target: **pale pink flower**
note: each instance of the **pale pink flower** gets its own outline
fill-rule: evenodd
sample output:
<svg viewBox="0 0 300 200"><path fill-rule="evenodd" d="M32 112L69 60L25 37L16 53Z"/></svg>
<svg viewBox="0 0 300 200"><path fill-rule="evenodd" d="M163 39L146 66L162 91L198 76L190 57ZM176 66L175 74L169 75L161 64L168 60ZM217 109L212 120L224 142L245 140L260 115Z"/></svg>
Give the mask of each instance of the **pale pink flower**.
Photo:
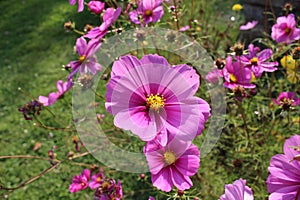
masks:
<svg viewBox="0 0 300 200"><path fill-rule="evenodd" d="M254 21L256 20L249 22L248 21L245 25L241 25L240 28L240 30L249 30L255 27L258 23L258 21Z"/></svg>

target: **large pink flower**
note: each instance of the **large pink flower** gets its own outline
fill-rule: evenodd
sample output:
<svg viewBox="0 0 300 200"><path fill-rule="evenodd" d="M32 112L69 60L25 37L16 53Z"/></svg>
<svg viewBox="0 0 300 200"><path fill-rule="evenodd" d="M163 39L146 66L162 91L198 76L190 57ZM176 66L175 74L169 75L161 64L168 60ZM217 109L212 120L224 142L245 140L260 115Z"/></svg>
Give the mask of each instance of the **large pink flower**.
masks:
<svg viewBox="0 0 300 200"><path fill-rule="evenodd" d="M300 39L300 29L298 28L296 28L296 21L294 15L295 14L290 14L286 17L287 16L282 16L277 18L277 23L272 27L272 31L271 35L272 39L279 43L285 43L289 44L295 40L296 40Z"/></svg>
<svg viewBox="0 0 300 200"><path fill-rule="evenodd" d="M162 0L140 0L138 4L138 8L129 13L130 20L136 24L140 24L144 25L149 23L152 22L156 22L163 16L164 12L162 4Z"/></svg>
<svg viewBox="0 0 300 200"><path fill-rule="evenodd" d="M172 67L165 58L157 55L146 55L140 60L135 57L130 55L126 55L115 61L112 68L111 79L107 85L106 101L106 107L109 112L114 115L114 123L117 127L132 131L132 133L138 136L144 141L148 141L153 140L160 132L166 144L168 134L176 135L184 140L192 140L196 135L201 133L205 122L208 118L210 114L210 108L206 101L194 96L199 86L199 77L195 71L187 65L182 64Z"/></svg>
<svg viewBox="0 0 300 200"><path fill-rule="evenodd" d="M88 169L84 169L80 175L75 175L72 180L72 183L69 187L70 192L75 193L73 192L77 192L77 191L86 189L89 186L90 172Z"/></svg>
<svg viewBox="0 0 300 200"><path fill-rule="evenodd" d="M270 166L268 168L270 174L267 180L267 184L268 190L271 195L269 196L269 200L280 200L284 199L289 200L300 200L300 165L299 161L300 153L300 135L294 135L285 141L284 148L284 154L278 154L272 157L270 162Z"/></svg>
<svg viewBox="0 0 300 200"><path fill-rule="evenodd" d="M171 191L172 187L175 186L180 190L184 190L188 189L193 185L190 176L192 176L197 172L200 165L200 153L198 147L188 142L175 139L163 147L158 144L149 151L144 152L148 163L151 174L152 182L154 186L163 191L167 192Z"/></svg>
<svg viewBox="0 0 300 200"><path fill-rule="evenodd" d="M84 8L84 0L78 0L78 12L82 12ZM71 5L75 5L76 1L77 0L69 0L69 2Z"/></svg>
<svg viewBox="0 0 300 200"><path fill-rule="evenodd" d="M98 40L104 37L108 31L108 29L118 18L121 13L122 10L119 6L117 9L109 8L104 12L103 19L103 23L98 27L96 27L91 30L85 35L83 36L92 39L96 39Z"/></svg>
<svg viewBox="0 0 300 200"><path fill-rule="evenodd" d="M62 96L73 86L73 83L71 79L70 78L67 82L63 82L62 80L57 81L56 85L57 89L57 92L51 92L48 96L48 97L43 96L39 96L39 102L43 104L43 106L49 106L53 104Z"/></svg>
<svg viewBox="0 0 300 200"><path fill-rule="evenodd" d="M226 65L223 70L223 76L225 80L224 84L223 84L225 88L233 89L239 86L239 87L248 88L253 88L257 87L255 85L250 83L250 82L252 78L252 74L251 70L247 68L240 62L232 62L232 57L228 56L226 59Z"/></svg>
<svg viewBox="0 0 300 200"><path fill-rule="evenodd" d="M270 49L265 49L262 51L258 53L257 48L252 44L250 44L248 48L248 54L244 55L243 54L240 58L241 61L245 66L250 68L256 77L260 77L264 71L267 72L272 72L276 70L278 69L274 66L278 66L278 62L269 62L265 61L268 60L272 55L272 50Z"/></svg>
<svg viewBox="0 0 300 200"><path fill-rule="evenodd" d="M79 55L79 59L75 61L71 61L68 65L71 67L72 71L69 75L68 78L70 79L75 74L79 71L82 74L89 72L93 73L94 75L97 71L101 70L101 65L98 63L96 58L94 54L99 49L101 44L96 40L91 40L88 42L83 38L85 37L81 37L77 39L76 44L76 49Z"/></svg>
<svg viewBox="0 0 300 200"><path fill-rule="evenodd" d="M233 182L235 183L225 185L225 194L222 195L219 200L252 200L254 199L252 191L247 185L246 187L246 180L240 179L235 181Z"/></svg>

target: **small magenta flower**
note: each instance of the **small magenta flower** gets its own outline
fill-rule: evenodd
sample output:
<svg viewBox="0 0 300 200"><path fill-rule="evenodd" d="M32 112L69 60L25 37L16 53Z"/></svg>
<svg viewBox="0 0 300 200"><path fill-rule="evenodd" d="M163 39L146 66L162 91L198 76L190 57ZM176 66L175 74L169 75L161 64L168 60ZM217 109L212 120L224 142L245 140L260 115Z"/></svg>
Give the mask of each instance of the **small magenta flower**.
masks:
<svg viewBox="0 0 300 200"><path fill-rule="evenodd" d="M94 199L97 200L121 200L123 196L122 187L120 180L119 179L117 185L114 179L107 179L102 182L102 183L97 189L94 194Z"/></svg>
<svg viewBox="0 0 300 200"><path fill-rule="evenodd" d="M278 62L269 62L265 61L268 60L272 55L272 50L270 49L265 49L262 51L258 53L258 48L254 47L253 43L252 45L251 43L248 48L248 54L246 55L242 55L240 58L241 61L245 66L250 68L256 77L260 77L261 76L263 72L273 72L277 70L278 69L274 66L278 66Z"/></svg>
<svg viewBox="0 0 300 200"><path fill-rule="evenodd" d="M91 1L88 3L88 7L93 13L97 14L101 14L104 9L105 5L106 4L100 1Z"/></svg>
<svg viewBox="0 0 300 200"><path fill-rule="evenodd" d="M78 0L78 12L82 12L84 8L84 0ZM71 5L75 5L76 1L77 0L69 0L69 2Z"/></svg>
<svg viewBox="0 0 300 200"><path fill-rule="evenodd" d="M179 31L184 32L190 29L190 26L188 25L185 26L180 28Z"/></svg>
<svg viewBox="0 0 300 200"><path fill-rule="evenodd" d="M145 25L151 22L154 23L158 21L163 16L164 12L162 4L162 0L140 0L138 4L138 8L137 9L130 12L129 15L131 21L136 24L140 24Z"/></svg>
<svg viewBox="0 0 300 200"><path fill-rule="evenodd" d="M51 106L53 104L69 90L72 88L73 84L72 79L70 79L66 82L64 82L61 80L57 81L56 88L57 86L57 92L51 92L48 96L48 97L43 96L39 96L39 102L43 104L43 106Z"/></svg>
<svg viewBox="0 0 300 200"><path fill-rule="evenodd" d="M231 89L233 89L237 87L248 88L255 88L256 86L250 82L252 79L252 74L251 70L246 67L240 62L232 62L232 57L228 56L226 59L226 64L224 68L223 69L223 76L225 80L224 84L223 82L224 87Z"/></svg>
<svg viewBox="0 0 300 200"><path fill-rule="evenodd" d="M68 77L68 79L72 78L79 70L81 74L84 74L88 72L90 72L95 75L97 71L101 70L102 66L98 63L96 58L94 54L100 48L101 44L96 40L91 40L88 42L83 38L85 37L81 37L77 39L76 44L76 50L79 55L79 56L78 60L69 62L68 66L70 66L72 70Z"/></svg>
<svg viewBox="0 0 300 200"><path fill-rule="evenodd" d="M285 43L289 44L296 40L300 39L300 29L298 28L296 28L296 21L294 15L295 14L290 14L286 17L287 16L282 16L277 18L277 23L272 27L272 31L271 35L272 39L279 43Z"/></svg>
<svg viewBox="0 0 300 200"><path fill-rule="evenodd" d="M158 144L152 146L152 149L148 151L144 151L149 167L150 173L151 171L152 185L163 191L167 192L171 191L172 187L175 186L180 190L184 190L188 189L193 186L190 176L192 176L197 172L200 165L200 153L198 148L194 145L189 142L174 139L164 147Z"/></svg>
<svg viewBox="0 0 300 200"><path fill-rule="evenodd" d="M106 9L103 16L103 23L98 27L96 27L91 30L85 35L83 36L92 39L97 39L98 41L105 36L108 31L108 29L118 18L121 13L122 10L119 6L117 9L111 8Z"/></svg>
<svg viewBox="0 0 300 200"><path fill-rule="evenodd" d="M101 173L96 174L92 176L92 180L89 184L89 187L92 189L96 189L101 186L101 185L104 181L105 179L104 174L100 172Z"/></svg>
<svg viewBox="0 0 300 200"><path fill-rule="evenodd" d="M250 189L247 185L246 187L246 180L240 179L235 181L233 182L235 183L225 185L225 194L222 195L219 200L253 200L254 198L251 188Z"/></svg>
<svg viewBox="0 0 300 200"><path fill-rule="evenodd" d="M256 20L249 22L248 21L245 25L241 25L240 28L240 30L249 30L254 28L258 23L258 21L254 21Z"/></svg>
<svg viewBox="0 0 300 200"><path fill-rule="evenodd" d="M268 170L270 174L266 182L269 193L271 193L268 200L291 199L300 200L300 165L299 161L300 155L300 135L295 135L290 137L290 138L286 140L283 148L284 154L278 154L272 157L270 163Z"/></svg>
<svg viewBox="0 0 300 200"><path fill-rule="evenodd" d="M89 185L90 175L90 170L86 169L84 169L80 175L75 175L72 180L72 184L69 187L70 192L72 193L77 192L77 191L86 189Z"/></svg>
<svg viewBox="0 0 300 200"><path fill-rule="evenodd" d="M117 127L132 131L132 133L138 136L144 141L151 141L160 133L165 145L168 136L175 135L185 140L190 140L194 139L196 135L201 134L205 123L210 114L210 108L207 102L200 98L194 96L199 86L199 77L195 70L187 65L183 64L175 66L171 66L164 57L150 54L145 56L140 60L131 55L127 55L114 62L112 69L111 78L107 85L106 102L105 104L108 111L114 115L114 123Z"/></svg>
<svg viewBox="0 0 300 200"><path fill-rule="evenodd" d="M207 82L215 84L219 83L220 73L218 69L213 69L212 71L208 72L205 78L207 81Z"/></svg>
<svg viewBox="0 0 300 200"><path fill-rule="evenodd" d="M272 99L274 103L275 103L280 106L285 110L287 110L292 106L296 106L300 105L300 98L297 98L295 93L293 92L281 92L277 98L278 99Z"/></svg>
<svg viewBox="0 0 300 200"><path fill-rule="evenodd" d="M33 100L28 103L24 105L22 105L24 106L18 109L19 112L22 112L23 115L25 120L31 120L34 118L30 117L35 115L35 114L39 115L42 108L41 109L42 105L43 104L39 103L37 100Z"/></svg>

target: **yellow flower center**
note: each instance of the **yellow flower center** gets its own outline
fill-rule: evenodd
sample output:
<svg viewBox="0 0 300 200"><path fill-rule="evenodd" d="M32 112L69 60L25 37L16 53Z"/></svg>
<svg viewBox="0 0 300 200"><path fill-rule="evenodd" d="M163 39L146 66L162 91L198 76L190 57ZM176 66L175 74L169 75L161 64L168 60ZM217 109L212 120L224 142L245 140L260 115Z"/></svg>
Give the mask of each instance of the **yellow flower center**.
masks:
<svg viewBox="0 0 300 200"><path fill-rule="evenodd" d="M99 182L102 180L101 177L97 177L96 181Z"/></svg>
<svg viewBox="0 0 300 200"><path fill-rule="evenodd" d="M83 63L86 58L86 57L87 56L83 55L79 57L79 62Z"/></svg>
<svg viewBox="0 0 300 200"><path fill-rule="evenodd" d="M258 61L258 58L256 57L254 57L250 60L252 65L257 65Z"/></svg>
<svg viewBox="0 0 300 200"><path fill-rule="evenodd" d="M156 111L158 111L162 108L163 108L165 104L165 100L163 96L159 94L153 95L152 93L150 96L149 94L147 98L146 105L147 107Z"/></svg>
<svg viewBox="0 0 300 200"><path fill-rule="evenodd" d="M171 164L175 163L176 159L176 157L174 153L170 151L166 151L163 156L164 157L164 161L167 165L171 165Z"/></svg>
<svg viewBox="0 0 300 200"><path fill-rule="evenodd" d="M150 10L146 10L145 13L146 16L151 16L152 15L152 11Z"/></svg>
<svg viewBox="0 0 300 200"><path fill-rule="evenodd" d="M231 74L230 75L230 81L234 83L237 82L237 79L235 75Z"/></svg>
<svg viewBox="0 0 300 200"><path fill-rule="evenodd" d="M286 34L290 34L291 30L290 28L285 28L285 32Z"/></svg>

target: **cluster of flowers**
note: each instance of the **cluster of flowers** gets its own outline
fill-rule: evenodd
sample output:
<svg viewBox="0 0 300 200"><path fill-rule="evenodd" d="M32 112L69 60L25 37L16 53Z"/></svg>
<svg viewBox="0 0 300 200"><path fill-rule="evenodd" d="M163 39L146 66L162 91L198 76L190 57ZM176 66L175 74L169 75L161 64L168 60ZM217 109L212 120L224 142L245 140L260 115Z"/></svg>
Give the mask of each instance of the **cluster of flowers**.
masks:
<svg viewBox="0 0 300 200"><path fill-rule="evenodd" d="M195 70L187 65L183 64L171 66L164 57L150 54L139 59L131 55L124 56L115 61L112 67L111 78L107 85L106 102L106 108L114 117L114 122L115 126L127 130L138 136L141 140L146 142L144 149L144 153L147 159L152 179L153 185L159 189L168 192L175 186L180 190L185 190L191 187L192 183L189 177L193 175L198 171L200 159L200 153L197 147L191 143L194 138L201 133L204 128L204 124L210 115L210 108L207 102L200 98L195 96L195 94L199 86L199 77Z"/></svg>
<svg viewBox="0 0 300 200"><path fill-rule="evenodd" d="M106 178L102 172L92 175L92 179L90 182L91 171L87 169L84 169L80 175L76 175L74 176L71 184L69 187L70 192L74 193L80 191L80 190L84 190L89 187L90 189L95 190L94 197L95 200L121 200L123 195L122 190L122 186L120 180L118 180L117 184L115 180L110 178Z"/></svg>
<svg viewBox="0 0 300 200"><path fill-rule="evenodd" d="M273 53L271 49L265 49L261 51L258 47L256 47L252 44L248 45L248 50L246 54L243 53L243 45L239 44L234 47L235 54L233 57L229 55L226 59L226 61L219 59L216 63L216 67L212 71L207 74L206 79L209 82L215 84L219 82L219 77L222 77L224 80L223 86L232 90L236 93L241 94L244 98L245 94L244 89L252 89L256 87L255 83L256 79L262 76L263 72L273 72L278 69L275 67L278 66L278 62L267 62L271 57Z"/></svg>

